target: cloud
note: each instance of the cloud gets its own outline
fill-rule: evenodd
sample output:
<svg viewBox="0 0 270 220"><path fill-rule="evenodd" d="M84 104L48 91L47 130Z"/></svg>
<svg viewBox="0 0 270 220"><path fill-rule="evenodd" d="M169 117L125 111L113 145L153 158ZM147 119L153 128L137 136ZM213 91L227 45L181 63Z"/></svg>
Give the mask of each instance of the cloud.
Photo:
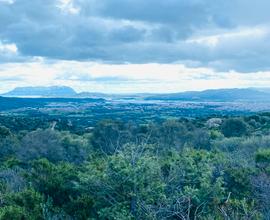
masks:
<svg viewBox="0 0 270 220"><path fill-rule="evenodd" d="M62 73L64 74L59 74L55 79L55 80L70 81L87 82L106 83L110 84L115 83L133 83L133 80L128 78L128 77L112 76L111 77L109 73L108 76L92 76L92 74L90 73Z"/></svg>
<svg viewBox="0 0 270 220"><path fill-rule="evenodd" d="M270 69L270 42L269 25L270 15L268 11L270 4L268 0L249 1L243 0L229 0L225 1L219 0L169 0L165 1L159 0L75 0L47 0L45 5L43 0L28 1L24 0L0 0L0 42L1 62L25 62L40 57L53 60L94 61L113 64L122 63L140 64L149 63L181 63L190 67L197 66L213 68L219 71L228 71L232 70L243 72L265 71ZM4 50L11 52L4 57Z"/></svg>
<svg viewBox="0 0 270 220"><path fill-rule="evenodd" d="M10 58L14 58L18 54L18 50L15 44L5 44L0 41L0 56L2 59L2 60Z"/></svg>
<svg viewBox="0 0 270 220"><path fill-rule="evenodd" d="M0 3L11 4L15 3L14 2L14 0L0 0Z"/></svg>
<svg viewBox="0 0 270 220"><path fill-rule="evenodd" d="M0 94L19 86L41 86L64 85L73 87L78 92L86 91L93 92L120 93L160 92L163 93L196 90L223 88L229 88L262 87L266 87L270 85L270 71L262 71L245 74L241 72L232 71L226 72L217 72L210 68L194 67L187 67L181 64L161 64L157 63L139 64L105 64L93 62L69 61L54 61L43 59L36 59L35 61L20 63L8 63L0 65Z"/></svg>
<svg viewBox="0 0 270 220"><path fill-rule="evenodd" d="M16 77L12 76L13 77L7 76L2 76L4 77L0 76L0 81L3 82L7 83L10 82L20 82L24 80L24 78L19 76L14 76Z"/></svg>

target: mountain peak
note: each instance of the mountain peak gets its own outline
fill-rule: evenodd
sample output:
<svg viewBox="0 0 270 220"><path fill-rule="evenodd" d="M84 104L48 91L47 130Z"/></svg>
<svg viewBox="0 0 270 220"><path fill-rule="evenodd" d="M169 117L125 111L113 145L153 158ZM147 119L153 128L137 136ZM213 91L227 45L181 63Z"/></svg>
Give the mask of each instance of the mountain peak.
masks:
<svg viewBox="0 0 270 220"><path fill-rule="evenodd" d="M76 93L72 88L65 86L52 86L48 87L18 87L4 94L3 95L3 96L16 97L67 97L74 96L77 94Z"/></svg>

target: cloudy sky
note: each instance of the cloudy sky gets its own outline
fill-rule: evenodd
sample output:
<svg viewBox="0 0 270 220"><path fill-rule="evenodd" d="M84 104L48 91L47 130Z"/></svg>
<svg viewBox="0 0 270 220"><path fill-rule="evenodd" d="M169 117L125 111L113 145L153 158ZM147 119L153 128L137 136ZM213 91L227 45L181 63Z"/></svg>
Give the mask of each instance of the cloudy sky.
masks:
<svg viewBox="0 0 270 220"><path fill-rule="evenodd" d="M173 92L189 90L198 90L218 88L253 87L270 87L270 0L264 0L148 0L15 0L0 0L0 93L19 86L39 86L62 85L71 86L78 91L92 91L117 93L128 92Z"/></svg>

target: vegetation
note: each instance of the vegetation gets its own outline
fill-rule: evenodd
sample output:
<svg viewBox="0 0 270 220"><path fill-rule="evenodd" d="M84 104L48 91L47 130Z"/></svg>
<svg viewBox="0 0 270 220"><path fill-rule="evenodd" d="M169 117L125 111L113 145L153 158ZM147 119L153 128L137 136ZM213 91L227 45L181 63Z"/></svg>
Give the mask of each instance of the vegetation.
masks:
<svg viewBox="0 0 270 220"><path fill-rule="evenodd" d="M123 122L110 120L102 120L90 128L85 123L78 120L75 127L67 118L56 121L51 118L20 117L10 116L1 118L0 131L0 220L44 220L73 220L102 219L106 220L159 219L178 220L203 219L270 219L270 115L266 113L252 116L232 117L214 117L191 119L183 118L167 120L151 121L140 123L136 120Z"/></svg>

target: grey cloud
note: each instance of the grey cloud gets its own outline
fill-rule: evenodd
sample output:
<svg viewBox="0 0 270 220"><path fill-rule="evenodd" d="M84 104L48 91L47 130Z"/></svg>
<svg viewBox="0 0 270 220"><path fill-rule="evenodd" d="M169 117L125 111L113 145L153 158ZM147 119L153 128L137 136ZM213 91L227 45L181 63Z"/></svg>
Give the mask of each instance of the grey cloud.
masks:
<svg viewBox="0 0 270 220"><path fill-rule="evenodd" d="M270 15L268 11L270 4L269 0L258 0L257 2L241 0L214 1L210 0L121 0L73 0L74 6L80 8L80 13L74 14L59 10L59 2L55 0L35 0L31 1L23 0L17 0L12 4L0 4L0 41L17 44L20 56L29 59L35 56L45 57L50 59L79 60L98 60L104 62L121 63L125 62L136 63L158 62L163 63L180 62L212 67L224 71L232 69L246 72L270 69L270 53L269 34L261 38L235 39L223 40L213 48L194 43L188 43L188 40L201 34L210 34L222 32L230 32L240 28L265 27L270 28L269 23ZM1 62L11 62L13 58L0 55ZM19 58L14 56L14 60Z"/></svg>

